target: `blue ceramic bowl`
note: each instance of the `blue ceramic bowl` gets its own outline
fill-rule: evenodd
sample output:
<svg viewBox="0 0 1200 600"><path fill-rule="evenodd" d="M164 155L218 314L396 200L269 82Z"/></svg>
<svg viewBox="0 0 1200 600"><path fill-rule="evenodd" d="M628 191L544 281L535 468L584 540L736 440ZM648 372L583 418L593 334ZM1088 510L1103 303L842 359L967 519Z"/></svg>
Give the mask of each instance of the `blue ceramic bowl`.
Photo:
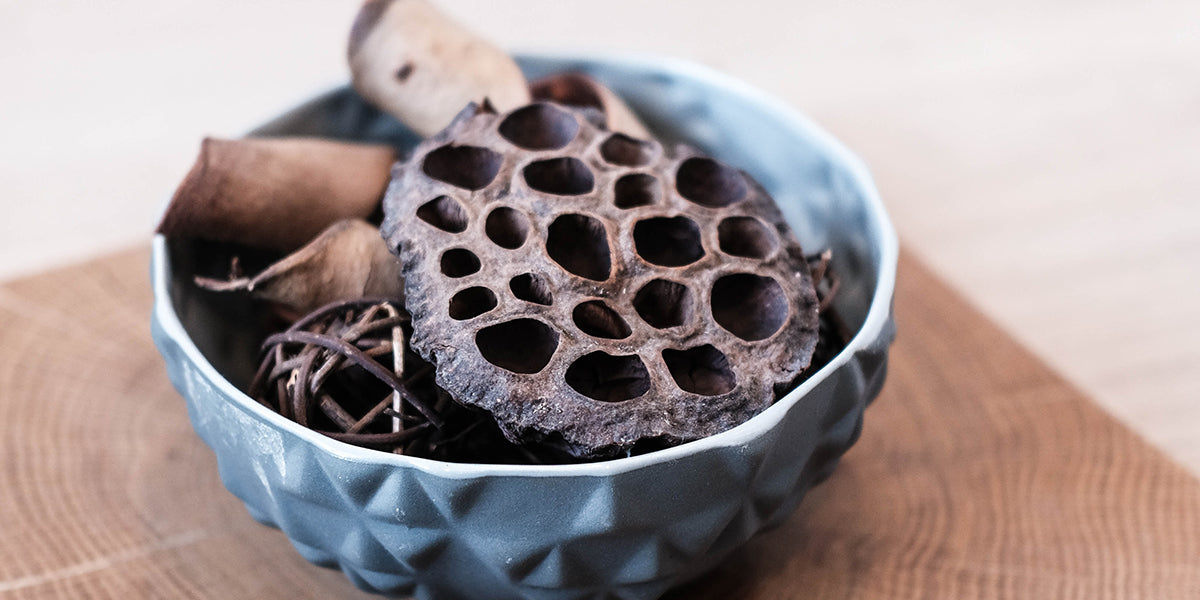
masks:
<svg viewBox="0 0 1200 600"><path fill-rule="evenodd" d="M201 295L189 282L195 254L189 246L155 239L152 269L155 304L152 329L173 384L185 398L195 430L216 454L223 483L258 521L282 529L302 556L319 565L339 567L361 589L429 598L653 598L708 569L760 530L786 519L810 487L825 478L860 432L864 408L877 394L884 380L887 351L894 334L891 307L898 250L896 237L865 167L834 139L781 102L711 70L678 61L617 56L570 57L526 56L520 62L531 78L562 70L587 70L619 92L665 142L686 141L751 174L774 196L808 252L830 247L843 285L835 305L856 332L848 347L827 366L760 415L723 434L653 453L593 464L546 466L452 464L379 452L346 445L305 429L262 407L240 391L256 361L254 343L243 334L246 306ZM387 142L410 148L417 140L394 121L366 105L347 87L318 97L257 130L255 135L308 135Z"/></svg>

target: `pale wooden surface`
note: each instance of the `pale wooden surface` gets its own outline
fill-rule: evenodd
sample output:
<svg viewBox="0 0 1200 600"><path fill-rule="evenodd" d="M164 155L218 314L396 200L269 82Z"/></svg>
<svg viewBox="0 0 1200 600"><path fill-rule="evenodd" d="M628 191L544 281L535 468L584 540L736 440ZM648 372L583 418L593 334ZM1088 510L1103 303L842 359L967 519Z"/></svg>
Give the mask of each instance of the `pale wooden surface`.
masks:
<svg viewBox="0 0 1200 600"><path fill-rule="evenodd" d="M1110 418L968 306L911 257L904 257L895 305L901 328L884 393L867 411L864 434L829 481L815 489L785 525L758 538L711 574L669 595L669 599L977 599L1182 600L1200 597L1200 482ZM279 532L257 524L219 483L214 457L190 429L183 400L171 388L149 336L148 251L141 249L0 286L0 459L0 600L65 598L367 598L338 573L306 564Z"/></svg>
<svg viewBox="0 0 1200 600"><path fill-rule="evenodd" d="M772 0L670 2L611 0L602 4L555 0L443 0L449 10L506 46L621 50L678 56L706 63L780 96L830 129L869 162L907 246L1009 332L1108 409L1184 464L1200 474L1200 276L1200 3L1193 0L1134 1L889 2L813 3ZM145 239L165 198L189 166L203 134L235 135L319 89L345 79L344 40L358 0L284 0L179 2L52 0L0 4L0 204L0 278L29 273Z"/></svg>

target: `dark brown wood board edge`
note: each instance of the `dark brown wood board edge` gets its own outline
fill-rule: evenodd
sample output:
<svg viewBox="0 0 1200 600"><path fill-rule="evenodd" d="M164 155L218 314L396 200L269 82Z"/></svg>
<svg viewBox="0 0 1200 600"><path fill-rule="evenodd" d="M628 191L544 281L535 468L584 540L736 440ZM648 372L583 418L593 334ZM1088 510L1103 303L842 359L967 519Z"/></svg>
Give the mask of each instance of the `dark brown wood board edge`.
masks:
<svg viewBox="0 0 1200 600"><path fill-rule="evenodd" d="M756 539L699 580L668 594L674 598L1200 598L1200 483L1088 400L966 303L911 255L901 260L896 306L900 331L884 392L867 413L864 434L829 481L812 490L791 520ZM183 402L171 387L149 337L148 250L139 248L0 285L0 580L0 598L107 597L259 598L264 597L371 597L354 589L339 573L306 564L279 532L256 524L220 485L213 456L191 431Z"/></svg>

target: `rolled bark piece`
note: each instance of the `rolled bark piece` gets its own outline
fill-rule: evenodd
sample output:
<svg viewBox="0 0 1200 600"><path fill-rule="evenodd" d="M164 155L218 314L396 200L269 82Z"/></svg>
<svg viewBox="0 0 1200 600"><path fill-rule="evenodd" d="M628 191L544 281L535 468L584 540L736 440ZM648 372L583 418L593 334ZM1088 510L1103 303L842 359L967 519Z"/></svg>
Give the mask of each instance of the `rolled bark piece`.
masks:
<svg viewBox="0 0 1200 600"><path fill-rule="evenodd" d="M570 72L547 76L530 83L531 96L536 100L550 100L564 105L597 109L605 115L605 122L608 129L613 132L621 133L634 138L645 140L651 139L651 134L640 120L618 95L595 79L585 74L576 72Z"/></svg>
<svg viewBox="0 0 1200 600"><path fill-rule="evenodd" d="M398 119L421 136L427 137L443 129L469 102L481 103L486 97L499 111L507 111L528 103L530 98L525 78L516 64L506 52L454 21L425 0L368 0L362 7L351 31L348 53L354 88L367 100Z"/></svg>
<svg viewBox="0 0 1200 600"><path fill-rule="evenodd" d="M228 292L245 291L257 298L275 302L301 316L331 302L367 297L380 297L403 301L403 285L399 262L391 253L376 227L362 220L346 219L334 223L308 244L254 276L224 280L196 277L196 284L209 290Z"/></svg>
<svg viewBox="0 0 1200 600"><path fill-rule="evenodd" d="M309 138L254 138L231 140L206 138L194 165L177 190L158 228L165 236L232 242L289 252L302 246L335 221L345 218L366 218L377 209L388 182L391 166L396 159L395 149L385 145L354 144Z"/></svg>

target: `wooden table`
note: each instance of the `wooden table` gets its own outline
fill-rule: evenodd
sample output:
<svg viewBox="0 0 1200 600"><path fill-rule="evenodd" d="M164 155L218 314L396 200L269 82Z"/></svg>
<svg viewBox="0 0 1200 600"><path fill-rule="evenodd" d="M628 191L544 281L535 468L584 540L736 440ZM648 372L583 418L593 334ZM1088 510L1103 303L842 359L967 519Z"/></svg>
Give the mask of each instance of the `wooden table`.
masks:
<svg viewBox="0 0 1200 600"><path fill-rule="evenodd" d="M1200 597L1200 482L1113 420L961 299L910 255L901 261L896 306L900 330L885 391L867 413L864 435L829 481L813 490L790 521L758 538L706 577L671 593L670 598L980 598L1179 599ZM171 388L149 335L148 250L140 248L0 286L0 598L103 597L220 598L366 597L337 573L312 566L299 557L280 532L256 524L219 482L213 455L190 430L183 401Z"/></svg>

